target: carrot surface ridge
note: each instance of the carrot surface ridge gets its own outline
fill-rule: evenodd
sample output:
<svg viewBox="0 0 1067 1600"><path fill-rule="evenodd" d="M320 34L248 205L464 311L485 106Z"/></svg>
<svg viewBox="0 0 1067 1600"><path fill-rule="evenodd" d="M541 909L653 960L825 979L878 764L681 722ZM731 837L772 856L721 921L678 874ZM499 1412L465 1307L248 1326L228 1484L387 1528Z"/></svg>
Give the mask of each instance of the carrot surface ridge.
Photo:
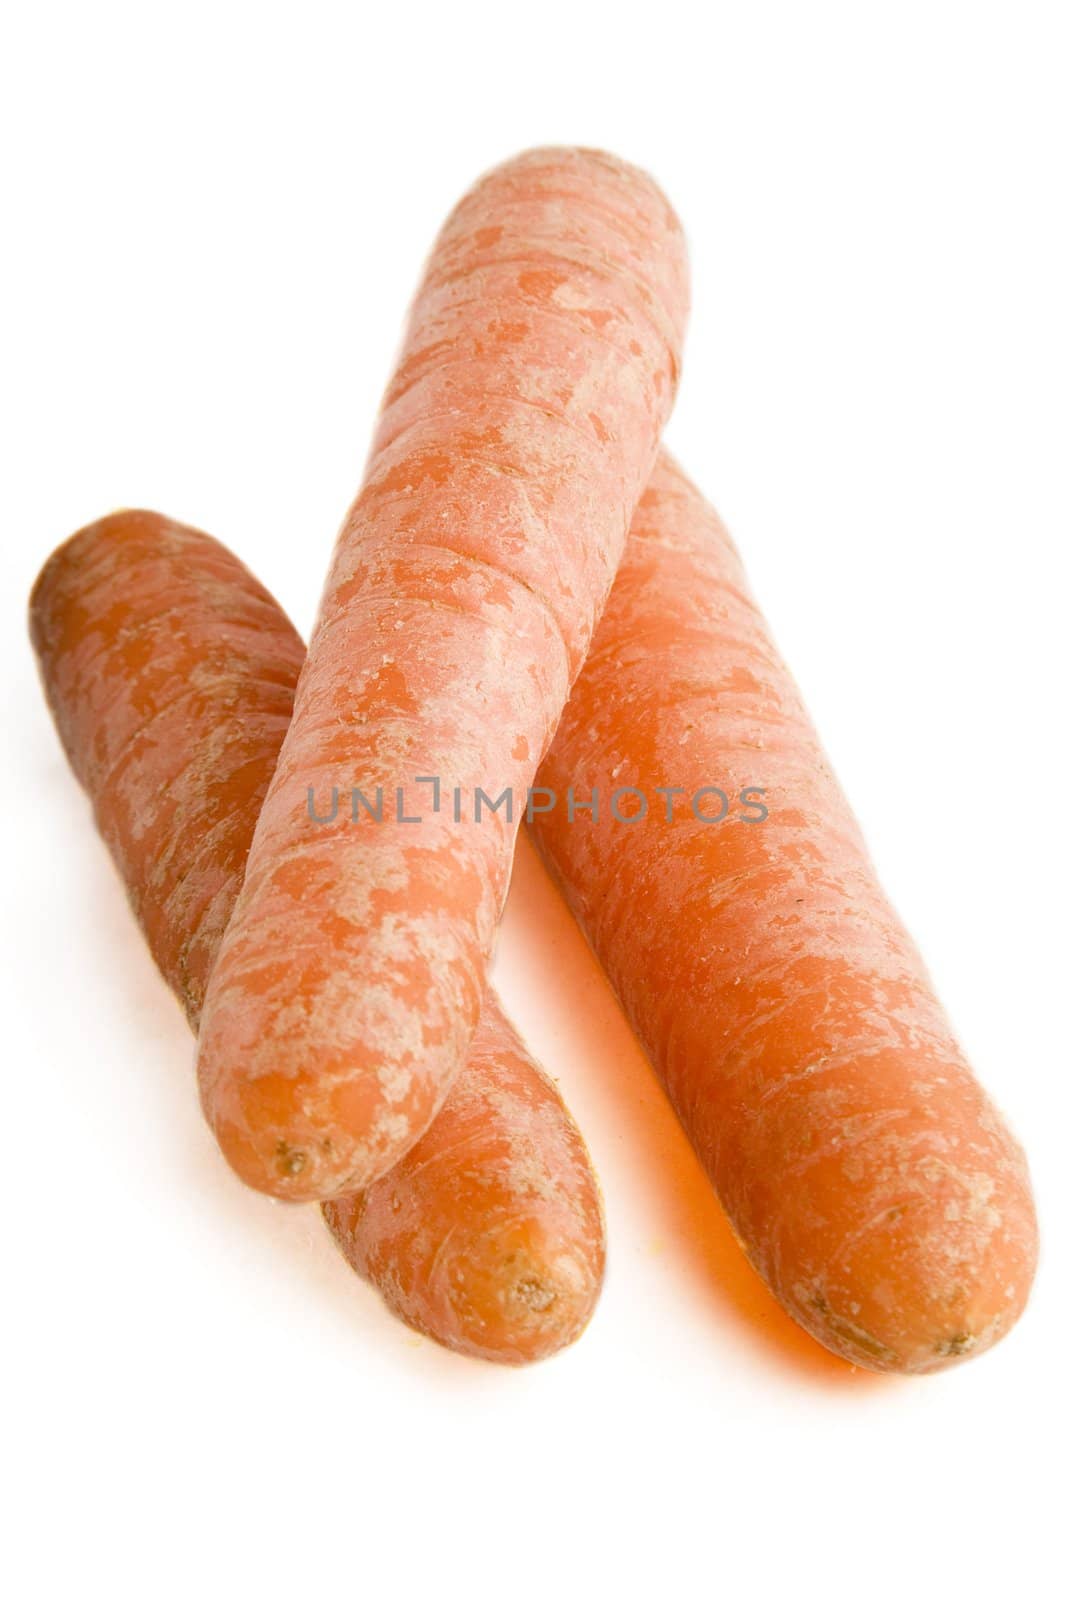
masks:
<svg viewBox="0 0 1067 1600"><path fill-rule="evenodd" d="M329 1198L380 1177L428 1127L465 1055L481 1004L486 968L509 879L519 815L455 819L447 800L409 827L399 813L431 778L449 793L525 793L552 734L609 588L674 395L687 301L686 257L678 222L655 184L631 167L598 152L555 148L530 152L489 173L461 201L440 233L415 300L399 364L386 395L363 486L340 532L284 745L255 832L243 886L205 1000L198 1059L203 1107L226 1156L245 1182L285 1199ZM382 823L316 825L307 800L354 784L387 800Z"/></svg>
<svg viewBox="0 0 1067 1600"><path fill-rule="evenodd" d="M236 898L254 827L287 728L305 647L281 608L235 557L210 537L150 512L129 510L89 525L57 550L43 568L30 602L31 633L47 697L69 762L88 795L156 963L197 1031L207 979ZM593 1311L604 1269L603 1215L585 1144L554 1087L525 1050L490 989L468 1058L431 1129L379 1184L324 1208L327 1223L345 1256L407 1323L452 1349L500 1362L519 1363L549 1355L578 1336Z"/></svg>
<svg viewBox="0 0 1067 1600"><path fill-rule="evenodd" d="M919 956L877 882L858 828L747 585L736 551L716 514L668 456L662 455L638 510L615 588L538 780L561 797L554 809L535 816L532 831L661 1078L750 1260L794 1318L846 1361L877 1370L927 1372L983 1350L1009 1329L1024 1307L1037 1256L1036 1224L1024 1156L962 1057ZM655 808L644 821L616 822L608 798L625 786L640 789ZM569 819L562 798L569 786L581 802L600 790L599 817L584 809ZM675 787L673 823L655 789ZM710 785L731 801L722 821ZM747 787L762 793L747 809L738 800ZM633 816L640 804L631 796L616 807Z"/></svg>

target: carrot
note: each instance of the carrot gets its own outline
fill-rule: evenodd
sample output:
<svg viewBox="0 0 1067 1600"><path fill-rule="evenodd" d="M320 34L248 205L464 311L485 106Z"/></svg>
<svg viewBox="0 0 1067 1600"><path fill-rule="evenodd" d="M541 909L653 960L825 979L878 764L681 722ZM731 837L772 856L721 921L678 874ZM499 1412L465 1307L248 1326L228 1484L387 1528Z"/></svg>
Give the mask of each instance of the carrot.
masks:
<svg viewBox="0 0 1067 1600"><path fill-rule="evenodd" d="M603 1226L597 1189L585 1145L551 1084L526 1052L489 987L466 1062L431 1127L401 1161L367 1190L323 1203L323 1213L346 1258L405 1321L453 1349L502 1361L529 1361L552 1353L577 1338L592 1312L604 1273Z"/></svg>
<svg viewBox="0 0 1067 1600"><path fill-rule="evenodd" d="M1009 1329L1023 1309L1036 1263L1036 1224L1023 1154L968 1069L918 956L877 882L860 834L747 586L740 563L722 524L673 462L662 456L635 517L627 553L586 664L537 781L560 799L533 819L535 836L643 1042L751 1260L787 1310L824 1345L859 1366L899 1372L928 1372L985 1349ZM579 805L599 789L599 816L563 804L568 786Z"/></svg>
<svg viewBox="0 0 1067 1600"><path fill-rule="evenodd" d="M149 512L129 511L87 527L52 554L31 599L31 632L49 702L70 763L89 796L157 964L197 1030L206 983L237 894L256 820L290 716L304 646L280 607L233 556L208 536ZM433 1126L385 1180L327 1210L327 1222L346 1257L404 1320L452 1349L510 1363L543 1357L576 1338L593 1310L604 1268L603 1226L598 1192L585 1147L554 1088L523 1048L490 992L469 1056Z"/></svg>
<svg viewBox="0 0 1067 1600"><path fill-rule="evenodd" d="M327 1198L366 1185L393 1165L428 1127L466 1053L481 1003L489 954L508 882L519 815L453 816L452 793L525 791L547 746L608 590L674 394L687 293L684 248L675 217L650 179L608 156L580 150L539 150L517 158L485 177L462 201L440 234L417 296L398 369L387 394L365 480L340 534L286 740L256 828L244 882L205 1000L198 1059L203 1107L227 1159L248 1184L285 1199ZM382 797L382 821L315 823L308 800L349 784ZM428 797L418 826L404 825L418 796Z"/></svg>

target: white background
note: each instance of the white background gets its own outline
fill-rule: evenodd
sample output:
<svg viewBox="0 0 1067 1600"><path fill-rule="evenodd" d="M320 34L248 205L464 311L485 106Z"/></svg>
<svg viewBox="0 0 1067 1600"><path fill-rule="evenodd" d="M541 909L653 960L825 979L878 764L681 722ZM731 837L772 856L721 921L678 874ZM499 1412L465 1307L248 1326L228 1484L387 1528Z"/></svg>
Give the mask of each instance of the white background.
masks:
<svg viewBox="0 0 1067 1600"><path fill-rule="evenodd" d="M3 1558L16 1595L813 1595L1053 1594L1060 1555L1064 1297L1064 780L1065 14L1057 4L789 5L208 5L186 4L28 5L9 12L0 49L3 176L1 506L8 863L5 868L5 1443L14 1460L14 1533ZM1028 1315L1006 1343L969 1367L909 1382L851 1372L794 1329L746 1267L590 956L524 843L502 936L496 979L518 1022L580 1119L604 1184L612 1255L602 1306L578 1347L530 1371L495 1369L448 1355L395 1322L333 1252L313 1210L279 1209L231 1180L198 1117L185 1024L153 970L48 722L25 636L24 603L34 573L56 541L117 504L148 504L217 533L254 567L307 629L336 527L352 495L419 265L446 210L481 170L529 143L602 144L653 170L676 204L691 239L695 308L671 444L726 517L899 907L915 932L977 1067L1029 1148L1044 1226L1042 1273Z"/></svg>

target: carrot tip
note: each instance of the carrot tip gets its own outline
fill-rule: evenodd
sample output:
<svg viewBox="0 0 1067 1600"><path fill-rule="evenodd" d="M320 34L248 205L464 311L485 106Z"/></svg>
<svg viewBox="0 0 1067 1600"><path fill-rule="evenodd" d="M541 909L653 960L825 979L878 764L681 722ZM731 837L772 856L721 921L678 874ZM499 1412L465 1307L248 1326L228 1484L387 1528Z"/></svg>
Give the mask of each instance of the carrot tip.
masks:
<svg viewBox="0 0 1067 1600"><path fill-rule="evenodd" d="M592 1260L575 1249L569 1237L517 1240L514 1229L463 1239L440 1266L445 1281L442 1287L457 1325L456 1349L507 1364L523 1364L549 1357L575 1341L589 1322L601 1288L603 1259Z"/></svg>

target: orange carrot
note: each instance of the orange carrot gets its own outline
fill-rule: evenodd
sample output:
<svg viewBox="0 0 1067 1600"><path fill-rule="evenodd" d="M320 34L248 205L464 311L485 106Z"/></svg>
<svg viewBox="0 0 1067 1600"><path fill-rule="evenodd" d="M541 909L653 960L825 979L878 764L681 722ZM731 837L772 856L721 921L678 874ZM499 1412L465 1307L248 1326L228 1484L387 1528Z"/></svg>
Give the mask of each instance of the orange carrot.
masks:
<svg viewBox="0 0 1067 1600"><path fill-rule="evenodd" d="M576 1339L591 1314L604 1272L603 1226L598 1194L587 1152L556 1091L525 1051L490 986L466 1062L429 1130L391 1171L363 1192L323 1203L324 1215L346 1257L405 1321L453 1349L499 1361L524 1362L547 1355Z"/></svg>
<svg viewBox="0 0 1067 1600"><path fill-rule="evenodd" d="M92 799L96 815L162 974L179 996L195 1032L209 973L239 888L255 823L285 733L305 649L278 605L231 554L209 537L147 511L118 513L83 530L54 553L40 575L31 600L31 631L51 709L72 767ZM597 1188L583 1142L553 1086L526 1053L490 991L469 1057L431 1130L379 1184L328 1209L327 1221L346 1257L405 1321L455 1350L507 1363L549 1355L576 1337L592 1312L604 1269L603 1225Z"/></svg>
<svg viewBox="0 0 1067 1600"><path fill-rule="evenodd" d="M534 821L535 836L653 1061L745 1249L785 1308L820 1341L849 1361L878 1370L925 1373L985 1349L1009 1329L1024 1307L1035 1264L1038 1235L1023 1155L968 1068L911 943L877 883L857 828L747 585L723 524L672 462L663 457L635 517L627 553L588 659L538 780L561 798ZM599 817L563 803L568 786L579 803L599 789Z"/></svg>
<svg viewBox="0 0 1067 1600"><path fill-rule="evenodd" d="M583 659L674 394L687 293L684 247L675 217L650 179L612 158L583 150L540 150L519 157L485 177L458 206L439 237L415 302L399 368L387 393L363 488L344 523L288 731L255 833L243 886L205 1000L198 1061L203 1105L225 1155L245 1182L285 1199L327 1198L367 1184L394 1164L428 1127L466 1053L480 1008L488 958L507 887L519 814L454 818L453 791L525 794ZM378 800L383 820L316 825L308 801L349 785ZM422 794L419 826L404 825Z"/></svg>

